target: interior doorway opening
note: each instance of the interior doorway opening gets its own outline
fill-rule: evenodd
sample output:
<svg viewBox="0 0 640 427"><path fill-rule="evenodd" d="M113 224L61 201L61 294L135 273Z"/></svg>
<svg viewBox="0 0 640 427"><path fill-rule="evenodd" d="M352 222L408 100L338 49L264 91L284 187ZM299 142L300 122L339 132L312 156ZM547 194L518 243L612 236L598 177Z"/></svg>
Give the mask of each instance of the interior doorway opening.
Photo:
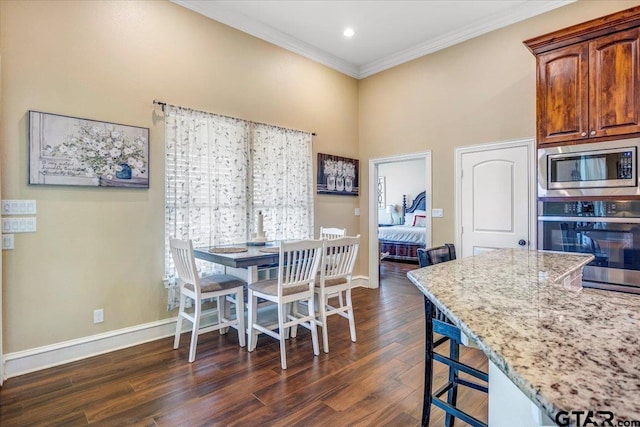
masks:
<svg viewBox="0 0 640 427"><path fill-rule="evenodd" d="M368 232L369 238L368 258L369 272L369 288L379 288L379 269L381 252L379 244L378 229L380 225L385 226L395 225L401 220L402 210L402 195L407 195L412 199L406 200L408 204L424 190L426 207L424 216L425 224L427 230L425 238L424 246L431 247L432 228L431 221L432 185L431 170L432 172L431 151L421 152L374 159L369 160L369 228ZM413 183L408 187L407 182L411 181L411 176L402 175L398 182L390 181L390 177L381 173L381 171L394 171L393 165L399 163L402 167L402 162L406 162L404 166L417 162L421 165L415 173L414 181L421 183L417 188ZM384 197L380 197L380 183L384 181ZM384 180L379 179L384 176Z"/></svg>

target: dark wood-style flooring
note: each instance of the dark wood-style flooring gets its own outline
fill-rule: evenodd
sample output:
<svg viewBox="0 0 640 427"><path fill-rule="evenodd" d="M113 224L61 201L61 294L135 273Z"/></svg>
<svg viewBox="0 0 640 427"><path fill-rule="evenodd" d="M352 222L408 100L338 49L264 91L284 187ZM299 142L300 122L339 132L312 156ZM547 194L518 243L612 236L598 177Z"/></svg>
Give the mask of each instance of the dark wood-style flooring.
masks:
<svg viewBox="0 0 640 427"><path fill-rule="evenodd" d="M300 328L297 338L290 339L287 347L288 369L284 371L280 368L278 341L261 335L255 352L249 353L238 345L235 329L222 336L215 332L200 336L195 363L187 363L189 336L184 333L179 350L172 350L172 338L164 339L7 380L0 392L0 423L1 427L24 426L78 426L83 425L190 426L213 425L264 426L416 426L420 424L423 386L424 322L422 296L405 276L416 265L384 261L381 269L382 286L375 290L357 288L353 291L357 331L357 343L350 342L347 320L333 315L329 322L330 353L313 357L309 331ZM487 396L472 390L462 390L458 399L459 405L480 419L487 420ZM477 350L463 349L462 360L486 371L486 358ZM433 408L431 426L443 426L443 415L439 409ZM435 383L438 387L445 379L445 371L436 363ZM456 426L466 425L457 419Z"/></svg>

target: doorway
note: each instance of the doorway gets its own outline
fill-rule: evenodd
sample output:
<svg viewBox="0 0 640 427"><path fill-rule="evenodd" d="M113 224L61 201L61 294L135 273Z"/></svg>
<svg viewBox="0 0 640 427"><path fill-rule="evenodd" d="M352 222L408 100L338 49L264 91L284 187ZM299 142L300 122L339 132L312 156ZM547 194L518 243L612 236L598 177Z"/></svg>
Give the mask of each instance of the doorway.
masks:
<svg viewBox="0 0 640 427"><path fill-rule="evenodd" d="M431 157L431 151L373 159L369 160L369 216L368 220L369 226L368 232L369 238L368 258L369 270L369 288L379 288L379 270L380 256L378 236L379 212L378 184L380 175L379 171L380 165L387 165L393 163L420 160L424 161L424 189L426 196L427 215L426 213L427 241L426 245L428 248L431 244L431 213L430 208L431 204L432 184L431 172L432 168ZM384 206L388 205L385 201Z"/></svg>

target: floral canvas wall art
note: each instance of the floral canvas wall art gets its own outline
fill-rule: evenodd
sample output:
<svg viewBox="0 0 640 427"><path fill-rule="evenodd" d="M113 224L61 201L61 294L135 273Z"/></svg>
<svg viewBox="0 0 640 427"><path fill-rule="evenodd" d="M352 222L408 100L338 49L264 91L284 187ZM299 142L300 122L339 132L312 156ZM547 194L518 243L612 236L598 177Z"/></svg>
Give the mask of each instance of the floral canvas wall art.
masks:
<svg viewBox="0 0 640 427"><path fill-rule="evenodd" d="M29 184L40 184L111 187L149 188L149 129L138 127L65 116L34 111L29 111L29 135L30 149Z"/></svg>
<svg viewBox="0 0 640 427"><path fill-rule="evenodd" d="M328 194L357 196L359 188L359 160L318 153L317 194Z"/></svg>

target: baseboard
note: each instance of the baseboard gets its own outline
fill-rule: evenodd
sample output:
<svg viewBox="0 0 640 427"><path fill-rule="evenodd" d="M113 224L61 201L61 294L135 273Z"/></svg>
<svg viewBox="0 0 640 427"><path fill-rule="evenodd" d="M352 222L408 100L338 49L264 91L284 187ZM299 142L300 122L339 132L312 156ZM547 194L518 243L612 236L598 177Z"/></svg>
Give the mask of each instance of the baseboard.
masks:
<svg viewBox="0 0 640 427"><path fill-rule="evenodd" d="M176 317L171 318L77 339L17 352L3 354L4 372L4 379L13 377L79 360L152 341L174 335L175 329Z"/></svg>
<svg viewBox="0 0 640 427"><path fill-rule="evenodd" d="M4 379L10 378L60 365L152 341L174 335L176 317L148 323L104 333L22 351L7 353L2 356ZM353 287L362 287L369 288L369 280L367 276L355 276L352 281ZM190 328L190 322L183 322L183 330Z"/></svg>
<svg viewBox="0 0 640 427"><path fill-rule="evenodd" d="M352 287L361 287L370 288L369 277L360 275L358 276L354 276L352 279Z"/></svg>

